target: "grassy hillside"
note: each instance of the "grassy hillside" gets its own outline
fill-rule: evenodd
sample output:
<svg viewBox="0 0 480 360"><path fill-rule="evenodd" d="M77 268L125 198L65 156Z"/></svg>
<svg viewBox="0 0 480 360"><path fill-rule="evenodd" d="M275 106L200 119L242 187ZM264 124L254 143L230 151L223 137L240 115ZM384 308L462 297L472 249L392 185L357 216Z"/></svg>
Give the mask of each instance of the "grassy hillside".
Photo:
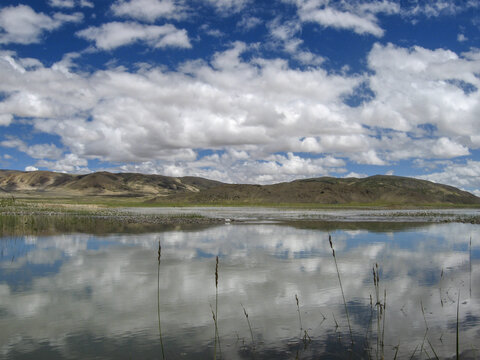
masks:
<svg viewBox="0 0 480 360"><path fill-rule="evenodd" d="M373 176L364 179L351 178L341 179L328 177L298 180L292 182L261 186L257 185L240 185L224 184L193 194L186 193L173 195L163 199L157 198L156 201L176 201L189 203L208 204L234 203L243 204L306 204L345 205L349 204L354 205L368 204L375 205L406 205L449 204L480 205L480 199L472 194L453 187L411 178L391 176Z"/></svg>
<svg viewBox="0 0 480 360"><path fill-rule="evenodd" d="M0 187L9 193L14 194L32 195L36 194L64 196L96 196L100 195L138 197L167 195L185 192L197 192L220 184L219 182L193 177L177 178L158 175L148 175L133 173L118 173L100 172L83 175L74 175L43 171L27 172L4 170L0 170Z"/></svg>
<svg viewBox="0 0 480 360"><path fill-rule="evenodd" d="M472 194L447 185L436 184L428 181L404 177L378 175L366 178L338 178L328 177L305 179L270 185L227 184L197 177L183 177L177 178L158 175L148 175L133 173L115 173L102 172L80 175L63 174L43 171L31 172L0 170L0 196L29 196L39 198L61 197L65 199L82 199L86 202L120 203L120 199L129 199L137 205L143 204L147 206L164 205L280 205L329 206L343 205L354 206L421 206L426 205L443 206L480 205L480 199Z"/></svg>

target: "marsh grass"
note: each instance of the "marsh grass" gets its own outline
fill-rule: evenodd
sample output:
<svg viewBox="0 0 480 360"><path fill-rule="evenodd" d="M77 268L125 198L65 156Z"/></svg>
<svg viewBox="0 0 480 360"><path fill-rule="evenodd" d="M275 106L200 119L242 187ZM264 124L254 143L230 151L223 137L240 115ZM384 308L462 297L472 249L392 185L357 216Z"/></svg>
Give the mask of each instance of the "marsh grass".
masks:
<svg viewBox="0 0 480 360"><path fill-rule="evenodd" d="M218 328L218 290L219 268L219 258L220 257L216 256L215 277L215 310L214 312L212 308L212 314L214 322L215 328L214 349L214 359L216 359L217 349L217 345L218 343L219 354L221 358L221 349L219 333Z"/></svg>
<svg viewBox="0 0 480 360"><path fill-rule="evenodd" d="M165 354L163 340L161 328L160 306L160 276L161 254L161 245L159 240L158 247L158 256L157 261L158 259L157 276L157 304L158 324L159 334L162 353L162 359L165 360Z"/></svg>
<svg viewBox="0 0 480 360"><path fill-rule="evenodd" d="M253 332L249 318L249 314L248 313L243 305L244 304L240 304L242 308L248 325L251 337L252 347L252 358L255 358L255 344Z"/></svg>
<svg viewBox="0 0 480 360"><path fill-rule="evenodd" d="M456 358L457 360L460 358L459 353L459 315L460 297L460 289L458 292L457 304L456 321Z"/></svg>
<svg viewBox="0 0 480 360"><path fill-rule="evenodd" d="M331 235L329 235L329 242L332 253L334 260L338 278L341 291L342 295L345 312L349 329L351 341L352 349L353 351L354 341L353 334L350 322L349 315L346 302L340 274L338 266L335 252L331 238ZM338 323L337 326L338 328Z"/></svg>

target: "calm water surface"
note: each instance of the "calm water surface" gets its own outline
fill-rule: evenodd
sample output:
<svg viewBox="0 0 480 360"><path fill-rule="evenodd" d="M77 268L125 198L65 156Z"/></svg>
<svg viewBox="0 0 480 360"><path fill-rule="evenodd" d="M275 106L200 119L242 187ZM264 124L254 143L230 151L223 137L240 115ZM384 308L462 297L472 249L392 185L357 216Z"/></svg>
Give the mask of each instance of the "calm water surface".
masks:
<svg viewBox="0 0 480 360"><path fill-rule="evenodd" d="M0 239L0 359L162 359L158 312L166 359L214 359L215 331L212 312L215 308L215 257L219 255L218 323L220 346L216 355L225 359L351 359L351 339L335 265L327 238L331 234L336 254L354 338L353 358L376 359L382 348L379 339L384 339L385 358L393 359L398 348L397 359L434 357L434 352L441 358L455 358L457 307L459 297L459 333L461 358L480 359L478 340L480 336L480 226L453 223L447 224L326 224L314 222L299 222L288 224L228 224L205 228L138 234L115 234L100 236L82 234L6 237ZM372 268L377 262L380 274L379 297L383 304L386 290L386 306L383 317L378 320ZM162 245L160 269L157 259L158 243ZM242 307L247 311L252 333Z"/></svg>

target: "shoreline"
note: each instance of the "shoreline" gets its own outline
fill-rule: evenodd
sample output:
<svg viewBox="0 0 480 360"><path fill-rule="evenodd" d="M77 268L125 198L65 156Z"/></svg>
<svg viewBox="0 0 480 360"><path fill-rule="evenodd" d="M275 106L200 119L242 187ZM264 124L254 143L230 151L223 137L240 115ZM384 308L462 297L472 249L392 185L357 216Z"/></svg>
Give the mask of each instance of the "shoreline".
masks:
<svg viewBox="0 0 480 360"><path fill-rule="evenodd" d="M177 207L153 208L107 208L98 206L63 204L37 204L17 203L16 205L0 207L0 216L63 217L96 219L128 224L165 225L203 224L242 223L264 223L315 222L384 222L415 223L419 222L430 223L461 223L480 224L480 210L467 208L463 209L369 209L308 209L255 207Z"/></svg>

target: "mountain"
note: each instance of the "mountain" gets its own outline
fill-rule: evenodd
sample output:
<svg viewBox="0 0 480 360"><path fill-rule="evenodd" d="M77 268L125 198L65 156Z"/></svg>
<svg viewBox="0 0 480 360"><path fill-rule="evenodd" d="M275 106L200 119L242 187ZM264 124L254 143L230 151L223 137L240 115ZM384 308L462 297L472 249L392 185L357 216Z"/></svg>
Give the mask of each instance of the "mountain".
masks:
<svg viewBox="0 0 480 360"><path fill-rule="evenodd" d="M83 175L74 175L43 171L29 172L6 170L0 170L0 188L3 194L58 196L88 196L137 197L148 203L177 204L198 204L215 205L230 204L235 205L262 204L266 205L281 204L343 204L358 205L362 204L379 205L412 205L435 204L480 205L480 199L472 194L454 187L406 177L376 175L365 178L339 178L327 177L298 180L270 185L228 184L197 177L170 177L159 175L147 175L135 173L118 173L100 172Z"/></svg>
<svg viewBox="0 0 480 360"><path fill-rule="evenodd" d="M185 192L195 193L222 184L219 182L200 178L190 177L177 178L158 175L148 175L133 173L118 173L100 172L83 175L74 175L44 171L26 172L7 170L0 170L0 187L10 193L28 194L41 193L46 195L79 196L105 195L138 197L153 196L163 196Z"/></svg>
<svg viewBox="0 0 480 360"><path fill-rule="evenodd" d="M327 177L297 180L291 182L268 185L245 185L223 184L194 194L186 193L176 195L174 200L189 203L210 204L214 203L265 204L357 204L374 204L383 205L394 204L407 205L430 204L480 204L480 198L468 192L460 190L454 187L406 177L376 175L365 178L337 178Z"/></svg>

